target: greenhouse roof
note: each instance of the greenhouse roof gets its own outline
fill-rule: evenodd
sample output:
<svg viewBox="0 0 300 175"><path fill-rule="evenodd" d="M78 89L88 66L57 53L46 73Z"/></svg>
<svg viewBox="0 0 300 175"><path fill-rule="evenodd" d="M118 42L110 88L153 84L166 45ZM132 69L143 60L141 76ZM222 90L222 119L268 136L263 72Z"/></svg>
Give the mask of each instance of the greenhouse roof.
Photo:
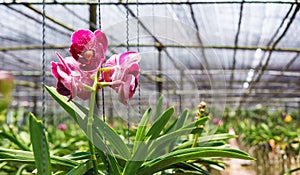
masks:
<svg viewBox="0 0 300 175"><path fill-rule="evenodd" d="M300 18L299 12L300 4L296 1L258 1L218 0L214 1L152 0L134 1L102 0L99 8L96 1L45 0L45 23L43 23L43 11L41 1L35 0L22 1L18 0L2 0L0 4L1 25L0 40L0 61L1 69L14 72L17 82L14 104L29 102L30 105L41 98L41 84L43 72L42 56L43 40L43 24L45 27L44 44L46 61L45 68L46 84L55 86L55 81L50 72L50 61L57 61L55 50L64 56L68 56L71 34L76 30L84 28L97 29L101 23L101 28L107 35L109 42L108 58L115 53L119 53L129 50L142 52L141 68L142 72L140 92L136 94L131 104L152 105L159 94L164 94L168 104L178 106L182 109L186 107L195 107L202 99L215 107L252 107L258 104L274 107L298 108L300 101ZM139 94L142 100L138 103Z"/></svg>

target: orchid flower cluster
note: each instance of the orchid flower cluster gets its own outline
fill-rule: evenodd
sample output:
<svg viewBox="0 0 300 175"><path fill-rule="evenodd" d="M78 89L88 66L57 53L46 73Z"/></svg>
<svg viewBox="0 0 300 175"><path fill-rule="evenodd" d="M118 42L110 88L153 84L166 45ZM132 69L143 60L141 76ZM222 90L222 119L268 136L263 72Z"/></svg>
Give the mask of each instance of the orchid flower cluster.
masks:
<svg viewBox="0 0 300 175"><path fill-rule="evenodd" d="M61 95L68 96L70 101L77 96L81 99L86 100L90 98L92 87L96 87L96 91L105 86L108 86L118 93L118 98L120 102L126 105L128 104L128 100L132 98L139 82L140 70L138 64L141 58L140 54L136 52L125 52L120 54L116 54L107 60L106 61L105 54L108 48L108 42L106 34L99 30L93 31L81 29L73 33L71 37L71 45L69 51L71 56L63 58L60 54L56 52L57 57L59 58L60 62L51 62L52 66L51 72L57 81L56 88ZM96 76L97 82L94 81Z"/></svg>

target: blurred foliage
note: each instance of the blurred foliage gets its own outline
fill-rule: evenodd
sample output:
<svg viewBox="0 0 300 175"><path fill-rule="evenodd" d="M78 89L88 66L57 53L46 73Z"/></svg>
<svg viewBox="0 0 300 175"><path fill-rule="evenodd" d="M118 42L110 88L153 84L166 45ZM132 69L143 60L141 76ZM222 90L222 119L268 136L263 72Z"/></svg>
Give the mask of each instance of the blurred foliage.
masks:
<svg viewBox="0 0 300 175"><path fill-rule="evenodd" d="M278 163L282 170L282 174L291 168L292 163L299 167L300 157L300 122L299 111L291 111L287 113L282 110L283 109L271 110L266 107L259 106L256 108L251 110L241 109L236 111L232 111L226 108L222 121L223 125L219 127L219 132L224 132L229 131L231 127L239 137L240 146L249 151L252 151L257 159L257 164L263 164L269 169L271 164Z"/></svg>

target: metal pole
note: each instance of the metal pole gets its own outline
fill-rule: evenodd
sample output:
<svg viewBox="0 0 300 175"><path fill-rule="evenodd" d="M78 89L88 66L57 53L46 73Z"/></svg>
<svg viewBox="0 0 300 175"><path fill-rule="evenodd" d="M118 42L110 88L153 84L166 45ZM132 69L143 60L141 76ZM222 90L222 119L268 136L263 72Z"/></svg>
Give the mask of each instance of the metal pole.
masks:
<svg viewBox="0 0 300 175"><path fill-rule="evenodd" d="M96 30L95 25L91 25L93 24L96 24L97 22L97 6L95 3L94 5L90 5L89 8L89 18L90 24L89 28L91 31L95 31Z"/></svg>
<svg viewBox="0 0 300 175"><path fill-rule="evenodd" d="M162 90L163 84L161 80L162 80L162 67L161 56L161 52L162 48L161 47L157 47L158 49L158 73L157 78L158 76L157 86L157 90L159 94L158 95L158 99L162 94Z"/></svg>

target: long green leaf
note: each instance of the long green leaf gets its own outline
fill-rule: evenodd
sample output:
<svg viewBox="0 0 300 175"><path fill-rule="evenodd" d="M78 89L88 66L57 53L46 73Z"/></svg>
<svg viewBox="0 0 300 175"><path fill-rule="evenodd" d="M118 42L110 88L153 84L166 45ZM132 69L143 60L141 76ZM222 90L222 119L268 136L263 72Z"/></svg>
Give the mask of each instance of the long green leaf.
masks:
<svg viewBox="0 0 300 175"><path fill-rule="evenodd" d="M160 96L158 100L157 99L156 107L154 115L154 120L155 120L162 114L163 104L163 96Z"/></svg>
<svg viewBox="0 0 300 175"><path fill-rule="evenodd" d="M205 136L198 137L197 143L201 146L201 144L205 143L206 142L210 142L222 140L226 140L231 138L235 138L236 136L231 134L225 133L221 133L223 134L217 134ZM183 144L176 147L175 150L183 149L184 148L191 147L191 146L193 143L193 141L188 141Z"/></svg>
<svg viewBox="0 0 300 175"><path fill-rule="evenodd" d="M8 133L5 131L0 131L0 137L6 138L7 139L16 145L21 149L27 151L29 151L30 150L27 145L24 144L20 139L13 136L9 133Z"/></svg>
<svg viewBox="0 0 300 175"><path fill-rule="evenodd" d="M185 135L190 134L193 129L194 128L188 128L184 129L180 129L170 133L166 134L163 135L159 137L155 140L152 140L151 144L148 149L152 151L152 154L155 154L156 151L159 151L162 149L165 150L167 150L174 139L175 140L181 136ZM163 148L159 147L162 145L163 145ZM158 150L157 149L157 148L161 148Z"/></svg>
<svg viewBox="0 0 300 175"><path fill-rule="evenodd" d="M72 160L81 160L90 158L90 153L88 152L77 152L72 154L64 156L64 158Z"/></svg>
<svg viewBox="0 0 300 175"><path fill-rule="evenodd" d="M174 112L174 107L171 107L165 111L153 124L152 126L147 133L146 137L150 137L150 141L152 139L156 139L159 135L160 133L166 125L169 120L172 116Z"/></svg>
<svg viewBox="0 0 300 175"><path fill-rule="evenodd" d="M188 123L181 128L188 128L195 127L205 124L206 122L209 118L210 117L203 117L199 119L190 123Z"/></svg>
<svg viewBox="0 0 300 175"><path fill-rule="evenodd" d="M148 144L149 146L149 151L147 157L147 159L152 159L158 157L163 154L170 152L174 149L174 145L176 144L178 138L180 138L180 136L186 135L192 132L192 128L188 128L186 129L180 129L171 133L165 134L161 136L154 140L150 140Z"/></svg>
<svg viewBox="0 0 300 175"><path fill-rule="evenodd" d="M24 151L20 150L1 148L0 146L0 162L5 161L21 162L32 163L32 165L35 161L34 157L33 152L29 151ZM78 165L78 163L74 161L64 158L55 156L51 156L51 164L62 168L65 167L73 167Z"/></svg>
<svg viewBox="0 0 300 175"><path fill-rule="evenodd" d="M141 120L137 130L134 144L133 151L134 152L136 151L138 146L139 142L144 141L145 135L146 137L146 132L147 126L150 116L152 110L150 107L144 114Z"/></svg>
<svg viewBox="0 0 300 175"><path fill-rule="evenodd" d="M213 148L195 147L197 148L192 148L175 151L171 153L164 155L146 163L143 166L137 174L140 175L149 175L162 170L170 166L179 162L181 162L189 160L195 160L201 158L215 157L232 158L245 159L250 160L254 160L254 159L244 152L239 150L228 148Z"/></svg>
<svg viewBox="0 0 300 175"><path fill-rule="evenodd" d="M92 162L93 161L89 160L85 162L84 162L70 170L67 174L68 175L78 175L85 174L93 167Z"/></svg>
<svg viewBox="0 0 300 175"><path fill-rule="evenodd" d="M211 175L211 173L209 173L209 172L205 170L200 167L197 166L192 163L184 162L180 163L186 166L186 167L185 167L182 169L184 174L185 173L187 174L192 172L188 170L184 170L188 168L186 168L187 167L188 167L195 170L197 171L192 171L193 173L198 174ZM175 166L177 166L176 164Z"/></svg>
<svg viewBox="0 0 300 175"><path fill-rule="evenodd" d="M37 120L33 114L29 112L28 118L29 116L29 120L30 136L31 140L34 154L35 162L38 172L38 174L42 174L51 175L51 171L52 167L51 166L49 150L48 143L47 139L45 135L43 137L44 131L43 126L41 120Z"/></svg>
<svg viewBox="0 0 300 175"><path fill-rule="evenodd" d="M189 112L186 108L181 114L176 121L176 122L173 127L168 131L170 132L175 131L183 127L186 122L187 118L189 114Z"/></svg>
<svg viewBox="0 0 300 175"><path fill-rule="evenodd" d="M121 168L119 163L114 156L110 156L113 154L111 153L106 153L106 154L101 150L97 149L99 155L102 160L103 163L104 161L105 166L105 170L107 169L107 165L109 166L109 170L111 174L121 174ZM123 160L118 159L121 161ZM107 174L106 172L105 174Z"/></svg>
<svg viewBox="0 0 300 175"><path fill-rule="evenodd" d="M22 166L18 168L18 170L15 175L22 175L23 170L28 166L27 164L23 164Z"/></svg>

